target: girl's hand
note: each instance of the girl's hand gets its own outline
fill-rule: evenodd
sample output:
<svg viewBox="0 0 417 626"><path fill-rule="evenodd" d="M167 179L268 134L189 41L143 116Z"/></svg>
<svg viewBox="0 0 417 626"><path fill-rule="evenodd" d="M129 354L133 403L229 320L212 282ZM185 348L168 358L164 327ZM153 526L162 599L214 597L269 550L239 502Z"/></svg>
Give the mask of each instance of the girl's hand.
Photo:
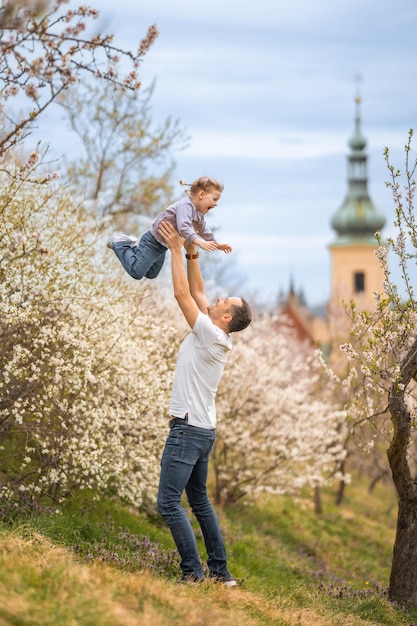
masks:
<svg viewBox="0 0 417 626"><path fill-rule="evenodd" d="M208 241L202 240L198 239L200 240L194 240L194 244L199 246L201 248L208 251L213 251L217 249L218 247L217 243L214 241Z"/></svg>
<svg viewBox="0 0 417 626"><path fill-rule="evenodd" d="M228 254L228 253L232 252L232 247L228 244L217 244L217 248L218 250L222 250L226 253Z"/></svg>

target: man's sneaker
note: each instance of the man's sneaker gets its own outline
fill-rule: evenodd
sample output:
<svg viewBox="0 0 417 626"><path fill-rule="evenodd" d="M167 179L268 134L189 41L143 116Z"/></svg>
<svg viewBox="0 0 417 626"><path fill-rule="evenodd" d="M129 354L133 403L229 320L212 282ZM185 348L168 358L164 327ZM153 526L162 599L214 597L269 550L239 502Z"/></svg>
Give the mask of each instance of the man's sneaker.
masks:
<svg viewBox="0 0 417 626"><path fill-rule="evenodd" d="M138 244L137 243L137 239L135 237L127 235L128 234L122 234L118 235L115 235L111 237L107 240L107 244L106 244L108 248L112 249L114 244L124 242L129 243L131 247L133 247Z"/></svg>
<svg viewBox="0 0 417 626"><path fill-rule="evenodd" d="M223 584L224 586L231 587L237 586L237 582L235 578L229 573L223 575L213 574L214 573L210 574L210 579Z"/></svg>
<svg viewBox="0 0 417 626"><path fill-rule="evenodd" d="M189 574L187 575L183 575L177 582L180 584L191 584L200 583L204 581L206 579L203 577L199 577L194 574Z"/></svg>

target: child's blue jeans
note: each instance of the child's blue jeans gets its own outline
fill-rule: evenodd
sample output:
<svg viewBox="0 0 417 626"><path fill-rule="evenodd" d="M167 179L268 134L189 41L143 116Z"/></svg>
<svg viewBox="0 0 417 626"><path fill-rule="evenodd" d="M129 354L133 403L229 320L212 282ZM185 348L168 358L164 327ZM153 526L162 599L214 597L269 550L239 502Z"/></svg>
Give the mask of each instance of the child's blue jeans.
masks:
<svg viewBox="0 0 417 626"><path fill-rule="evenodd" d="M156 278L160 272L163 266L167 249L166 247L157 241L150 231L146 231L142 236L137 246L131 247L131 243L127 241L114 243L112 248L117 256L126 272L133 278L138 280L144 277L151 279Z"/></svg>

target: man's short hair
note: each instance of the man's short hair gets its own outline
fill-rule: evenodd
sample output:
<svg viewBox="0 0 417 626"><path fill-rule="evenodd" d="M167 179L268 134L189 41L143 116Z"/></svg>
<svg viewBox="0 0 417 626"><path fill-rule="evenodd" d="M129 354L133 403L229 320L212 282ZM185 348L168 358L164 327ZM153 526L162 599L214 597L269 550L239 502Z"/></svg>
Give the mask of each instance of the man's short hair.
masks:
<svg viewBox="0 0 417 626"><path fill-rule="evenodd" d="M233 305L231 306L230 313L232 315L232 319L229 324L228 331L229 333L236 332L243 330L248 327L251 322L252 318L251 308L248 303L245 299L241 298L242 304L241 306Z"/></svg>

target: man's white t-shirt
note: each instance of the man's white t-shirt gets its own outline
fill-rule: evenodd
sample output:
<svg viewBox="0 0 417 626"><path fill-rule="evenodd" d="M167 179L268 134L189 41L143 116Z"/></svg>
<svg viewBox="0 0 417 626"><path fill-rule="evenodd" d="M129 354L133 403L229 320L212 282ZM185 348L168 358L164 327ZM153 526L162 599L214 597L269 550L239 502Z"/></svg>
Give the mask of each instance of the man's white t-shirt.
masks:
<svg viewBox="0 0 417 626"><path fill-rule="evenodd" d="M215 397L227 358L227 354L232 348L232 337L211 322L209 316L200 312L195 323L194 327L181 344L178 355L175 376L169 409L169 413L175 417L184 418L188 413L188 424L203 428L212 429L216 427L216 416Z"/></svg>

